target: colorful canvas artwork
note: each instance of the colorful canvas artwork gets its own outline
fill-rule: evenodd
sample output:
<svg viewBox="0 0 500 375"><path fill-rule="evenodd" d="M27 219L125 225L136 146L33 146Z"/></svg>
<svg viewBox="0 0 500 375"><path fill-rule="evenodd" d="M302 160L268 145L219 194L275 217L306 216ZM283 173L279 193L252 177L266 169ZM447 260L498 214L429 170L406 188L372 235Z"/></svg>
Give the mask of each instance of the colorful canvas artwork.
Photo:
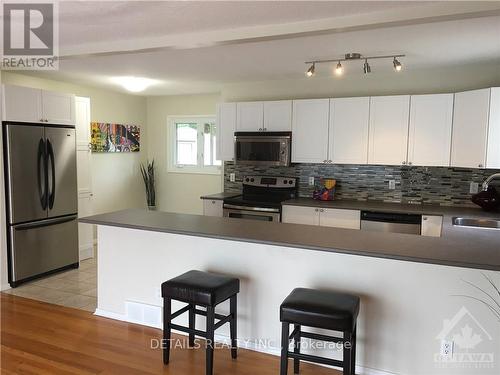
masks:
<svg viewBox="0 0 500 375"><path fill-rule="evenodd" d="M138 152L140 149L140 127L133 125L124 125L107 123L91 122L91 148L92 152Z"/></svg>

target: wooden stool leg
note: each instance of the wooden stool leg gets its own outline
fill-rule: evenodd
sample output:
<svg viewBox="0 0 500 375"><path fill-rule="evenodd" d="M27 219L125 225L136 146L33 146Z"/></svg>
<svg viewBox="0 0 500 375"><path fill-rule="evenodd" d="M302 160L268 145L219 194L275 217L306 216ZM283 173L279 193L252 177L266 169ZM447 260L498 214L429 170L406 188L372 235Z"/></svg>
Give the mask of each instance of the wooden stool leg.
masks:
<svg viewBox="0 0 500 375"><path fill-rule="evenodd" d="M351 374L354 375L355 375L355 366L356 346L356 335L357 327L355 326L351 339Z"/></svg>
<svg viewBox="0 0 500 375"><path fill-rule="evenodd" d="M170 348L171 330L171 326L170 328L171 320L171 298L164 298L163 315L163 363L168 365L169 361Z"/></svg>
<svg viewBox="0 0 500 375"><path fill-rule="evenodd" d="M207 307L206 331L206 375L213 375L213 368L214 346L214 335L215 313L215 307Z"/></svg>
<svg viewBox="0 0 500 375"><path fill-rule="evenodd" d="M297 334L294 338L294 353L300 353L301 336L300 331L301 328L300 325L294 325L294 330L298 328L298 332ZM299 374L300 368L300 360L296 358L294 358L294 374Z"/></svg>
<svg viewBox="0 0 500 375"><path fill-rule="evenodd" d="M231 349L231 357L234 359L238 358L237 357L237 295L233 295L235 296L230 297L230 314L232 315L232 319L230 321L230 327Z"/></svg>
<svg viewBox="0 0 500 375"><path fill-rule="evenodd" d="M280 375L287 375L288 365L288 357L289 335L289 324L283 321L282 325L282 329L281 350L281 358L280 371Z"/></svg>
<svg viewBox="0 0 500 375"><path fill-rule="evenodd" d="M350 332L344 332L343 337L345 341L344 340L343 355L343 375L351 375L351 354L352 336ZM348 346L345 342L349 342Z"/></svg>
<svg viewBox="0 0 500 375"><path fill-rule="evenodd" d="M195 329L195 313L196 305L192 304L190 304L189 315L189 328L193 330ZM189 345L190 347L194 347L195 334L193 333L189 333Z"/></svg>

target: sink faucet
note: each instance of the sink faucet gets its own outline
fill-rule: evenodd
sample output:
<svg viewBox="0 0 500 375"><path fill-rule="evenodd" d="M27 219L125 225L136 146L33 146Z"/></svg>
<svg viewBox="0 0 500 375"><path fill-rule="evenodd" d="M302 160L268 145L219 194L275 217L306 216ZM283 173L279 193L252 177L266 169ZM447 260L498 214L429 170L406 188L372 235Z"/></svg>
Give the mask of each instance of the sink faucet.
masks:
<svg viewBox="0 0 500 375"><path fill-rule="evenodd" d="M488 189L489 183L493 180L497 178L500 178L500 173L496 173L490 176L484 181L482 185L482 189L483 191L487 191Z"/></svg>

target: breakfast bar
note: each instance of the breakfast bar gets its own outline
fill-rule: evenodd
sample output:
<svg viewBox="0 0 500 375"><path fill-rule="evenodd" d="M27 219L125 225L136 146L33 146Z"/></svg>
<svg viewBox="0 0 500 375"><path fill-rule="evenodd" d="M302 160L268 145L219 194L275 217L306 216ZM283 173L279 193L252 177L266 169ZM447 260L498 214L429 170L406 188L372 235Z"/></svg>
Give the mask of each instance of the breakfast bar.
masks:
<svg viewBox="0 0 500 375"><path fill-rule="evenodd" d="M463 281L482 283L485 275L498 278L500 268L499 233L492 230L482 241L470 235L475 230L467 228L446 229L444 237L434 238L392 233L382 233L281 223L273 223L132 209L84 218L79 221L98 225L98 302L97 315L162 328L160 284L191 269L217 273L240 278L241 288L238 303L238 330L239 346L278 355L280 339L279 305L292 289L299 287L332 290L361 296L361 308L358 324L357 371L362 374L380 373L443 374L439 370L440 341L437 337L443 328L443 321L452 318L464 305L475 312L475 316L493 336L498 337L500 328L487 309L474 305L474 301L456 295L476 295L476 291ZM221 327L215 340L228 341L229 328ZM306 347L304 352L311 351L318 355L331 356L331 351ZM485 342L486 348L498 356L500 351L492 342ZM227 314L230 307L223 304L220 313ZM174 310L184 306L172 304Z"/></svg>

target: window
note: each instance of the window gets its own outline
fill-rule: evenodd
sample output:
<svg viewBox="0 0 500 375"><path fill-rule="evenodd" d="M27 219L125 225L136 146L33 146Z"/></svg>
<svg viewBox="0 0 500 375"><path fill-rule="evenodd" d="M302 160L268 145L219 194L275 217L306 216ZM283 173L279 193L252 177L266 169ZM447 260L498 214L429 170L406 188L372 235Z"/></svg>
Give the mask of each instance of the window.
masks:
<svg viewBox="0 0 500 375"><path fill-rule="evenodd" d="M216 159L216 126L214 117L201 117L191 116L189 117L181 117L169 118L168 124L169 130L169 147L170 151L169 172L220 174L222 162Z"/></svg>

